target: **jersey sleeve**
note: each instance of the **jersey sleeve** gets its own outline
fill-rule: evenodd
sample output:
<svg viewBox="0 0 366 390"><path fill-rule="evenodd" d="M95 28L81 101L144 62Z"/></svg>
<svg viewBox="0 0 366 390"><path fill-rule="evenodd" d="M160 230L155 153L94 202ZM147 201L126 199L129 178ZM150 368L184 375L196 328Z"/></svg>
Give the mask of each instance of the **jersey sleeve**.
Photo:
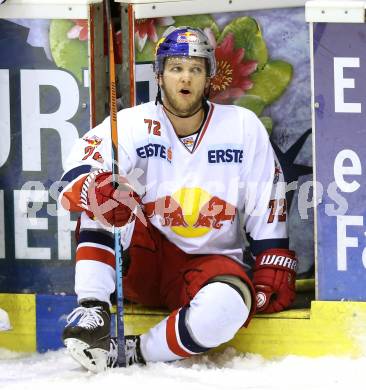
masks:
<svg viewBox="0 0 366 390"><path fill-rule="evenodd" d="M247 137L248 141L245 149L247 150L247 157L244 162L244 176L245 188L244 211L244 227L250 246L251 253L255 256L267 249L280 248L288 249L288 234L286 192L286 185L281 167L272 147L266 130L260 121L254 114L250 113L250 116L246 120L245 126L251 130Z"/></svg>
<svg viewBox="0 0 366 390"><path fill-rule="evenodd" d="M79 139L72 149L66 162L65 169L60 181L59 190L59 203L66 209L70 211L82 211L83 209L80 203L80 194L85 180L88 175L93 172L112 171L112 152L109 116L99 125L92 129ZM119 143L119 163L120 175L125 176L133 169L133 162L128 151L128 146L124 146ZM127 144L128 136L125 134L119 134Z"/></svg>

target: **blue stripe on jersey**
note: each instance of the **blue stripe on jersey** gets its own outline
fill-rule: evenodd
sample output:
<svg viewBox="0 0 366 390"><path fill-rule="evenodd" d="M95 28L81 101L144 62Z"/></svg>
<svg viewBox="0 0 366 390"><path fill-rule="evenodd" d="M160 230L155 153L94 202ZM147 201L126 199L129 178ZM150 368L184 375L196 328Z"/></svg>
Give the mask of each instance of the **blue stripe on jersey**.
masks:
<svg viewBox="0 0 366 390"><path fill-rule="evenodd" d="M80 165L82 166L78 166L66 172L62 177L60 181L66 182L70 183L71 182L80 176L87 173L90 173L92 166L90 165Z"/></svg>
<svg viewBox="0 0 366 390"><path fill-rule="evenodd" d="M270 249L289 249L289 239L287 238L280 239L280 238L276 239L272 239L254 240L248 235L248 239L250 246L250 250L253 255L256 256L265 250Z"/></svg>
<svg viewBox="0 0 366 390"><path fill-rule="evenodd" d="M81 230L80 233L79 240L79 244L88 242L89 243L93 243L103 245L108 247L114 250L114 238L106 232L105 231L89 230Z"/></svg>
<svg viewBox="0 0 366 390"><path fill-rule="evenodd" d="M184 306L179 312L178 327L179 337L182 344L185 348L194 353L202 353L207 351L211 348L206 348L196 343L192 338L187 328L185 318L186 320L186 313L189 307L190 306Z"/></svg>

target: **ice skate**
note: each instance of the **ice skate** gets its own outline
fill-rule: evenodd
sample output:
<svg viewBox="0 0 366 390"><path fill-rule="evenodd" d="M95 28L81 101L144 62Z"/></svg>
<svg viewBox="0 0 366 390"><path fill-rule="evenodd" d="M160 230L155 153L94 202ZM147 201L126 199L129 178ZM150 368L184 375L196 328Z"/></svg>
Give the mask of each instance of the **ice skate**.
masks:
<svg viewBox="0 0 366 390"><path fill-rule="evenodd" d="M126 366L129 366L135 364L145 365L146 363L142 355L140 347L140 336L128 335L130 336L125 336L125 348L126 362ZM117 338L113 337L110 340L110 348L107 365L110 369L116 367L117 361Z"/></svg>
<svg viewBox="0 0 366 390"><path fill-rule="evenodd" d="M72 357L80 364L88 370L95 372L99 372L105 370L107 366L107 362L110 345L110 313L108 304L100 301L88 301L83 303L70 314L67 319L68 323L63 332L62 338L64 343Z"/></svg>

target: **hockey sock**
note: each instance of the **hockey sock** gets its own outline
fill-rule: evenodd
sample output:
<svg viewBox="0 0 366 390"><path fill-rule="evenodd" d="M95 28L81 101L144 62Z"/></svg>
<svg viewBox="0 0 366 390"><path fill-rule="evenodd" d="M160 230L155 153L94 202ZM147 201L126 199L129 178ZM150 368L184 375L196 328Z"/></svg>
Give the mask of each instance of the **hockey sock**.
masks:
<svg viewBox="0 0 366 390"><path fill-rule="evenodd" d="M191 301L189 305L176 310L161 322L141 337L141 351L146 361L170 361L177 360L205 352L208 350L232 339L248 317L249 311L239 293L234 288L224 283L216 282L204 286Z"/></svg>

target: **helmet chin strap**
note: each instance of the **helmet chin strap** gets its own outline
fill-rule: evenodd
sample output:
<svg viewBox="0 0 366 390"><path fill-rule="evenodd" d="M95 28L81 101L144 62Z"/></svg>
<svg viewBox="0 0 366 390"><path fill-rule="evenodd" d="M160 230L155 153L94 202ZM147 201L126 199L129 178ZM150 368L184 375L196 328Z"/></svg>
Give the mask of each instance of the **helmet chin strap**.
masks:
<svg viewBox="0 0 366 390"><path fill-rule="evenodd" d="M155 101L155 105L157 105L159 103L163 105L161 94L161 88L159 82L158 84L158 89Z"/></svg>
<svg viewBox="0 0 366 390"><path fill-rule="evenodd" d="M170 110L162 103L162 105L166 111L167 111L171 114L177 117L182 118L189 118L193 116L199 112L203 107L203 105L200 106L193 114L187 115L179 115L175 113Z"/></svg>
<svg viewBox="0 0 366 390"><path fill-rule="evenodd" d="M175 116L181 118L189 118L193 116L199 112L204 106L205 97L203 100L202 104L193 114L187 115L179 115L173 112L165 106L162 100L161 93L161 88L159 84L158 85L158 90L155 101L155 105L157 105L159 103L163 106L166 111Z"/></svg>

